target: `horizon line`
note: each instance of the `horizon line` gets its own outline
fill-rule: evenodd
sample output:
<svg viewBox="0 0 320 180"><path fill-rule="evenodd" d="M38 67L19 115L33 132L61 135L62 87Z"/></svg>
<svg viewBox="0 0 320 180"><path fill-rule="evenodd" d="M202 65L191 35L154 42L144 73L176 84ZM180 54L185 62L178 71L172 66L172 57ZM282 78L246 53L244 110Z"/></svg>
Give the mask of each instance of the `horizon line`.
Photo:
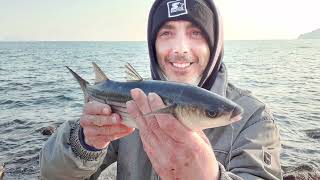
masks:
<svg viewBox="0 0 320 180"><path fill-rule="evenodd" d="M0 42L147 42L147 40L0 40ZM286 38L280 39L280 38L278 39L226 39L223 41L265 41L282 40L301 40L298 38Z"/></svg>

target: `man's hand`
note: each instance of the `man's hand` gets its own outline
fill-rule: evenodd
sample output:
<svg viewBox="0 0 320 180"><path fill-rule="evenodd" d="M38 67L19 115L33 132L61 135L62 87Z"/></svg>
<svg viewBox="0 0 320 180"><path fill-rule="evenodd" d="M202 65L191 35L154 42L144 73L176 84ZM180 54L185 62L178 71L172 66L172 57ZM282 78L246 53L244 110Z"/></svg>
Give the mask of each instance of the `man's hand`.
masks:
<svg viewBox="0 0 320 180"><path fill-rule="evenodd" d="M143 116L143 114L165 107L164 103L158 95L154 93L150 93L147 97L141 89L133 89L131 93L133 100L127 102L128 113L135 119L140 132L140 136L145 150L151 162L153 167L160 177L165 180L192 180L199 179L204 180L209 179L211 180L218 179L219 173L219 166L209 141L205 135L201 130L197 131L193 131L188 129L179 122L173 115L165 114Z"/></svg>
<svg viewBox="0 0 320 180"><path fill-rule="evenodd" d="M91 146L97 149L101 149L106 148L111 141L118 139L131 133L134 131L134 128L130 128L120 123L122 120L119 114L112 113L110 105L103 104L95 101L91 101L86 103L84 108L83 113L80 119L80 125L82 126L84 134L84 139L86 144Z"/></svg>

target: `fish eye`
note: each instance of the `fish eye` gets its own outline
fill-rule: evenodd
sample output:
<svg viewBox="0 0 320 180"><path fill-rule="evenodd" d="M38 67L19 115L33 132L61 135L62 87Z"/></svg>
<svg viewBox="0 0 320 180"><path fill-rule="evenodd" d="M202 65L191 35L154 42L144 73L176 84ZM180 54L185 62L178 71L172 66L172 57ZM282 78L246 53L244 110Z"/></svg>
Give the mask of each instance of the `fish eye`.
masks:
<svg viewBox="0 0 320 180"><path fill-rule="evenodd" d="M218 113L215 111L213 111L207 110L206 113L207 116L211 118L213 118L217 117Z"/></svg>

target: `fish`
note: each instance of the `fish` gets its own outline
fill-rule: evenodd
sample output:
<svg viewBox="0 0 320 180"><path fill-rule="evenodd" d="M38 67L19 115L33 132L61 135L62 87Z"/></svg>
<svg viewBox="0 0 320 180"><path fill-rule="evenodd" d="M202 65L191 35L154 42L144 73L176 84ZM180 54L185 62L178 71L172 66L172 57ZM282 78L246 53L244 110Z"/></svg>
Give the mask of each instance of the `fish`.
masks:
<svg viewBox="0 0 320 180"><path fill-rule="evenodd" d="M80 85L81 88L84 93L85 101L86 102L93 100L110 105L113 112L117 113L121 116L123 124L129 127L138 128L133 118L127 113L126 102L132 100L130 90L136 88L140 88L145 94L152 93L152 92L158 94L166 105L166 107L144 114L144 116L163 114L171 114L186 127L192 130L212 128L229 125L234 122L241 120L243 111L242 107L230 100L224 97L200 87L184 83L169 81L143 79L137 71L129 63L125 64L127 81L117 81L109 79L107 76L96 63L92 62L95 72L95 83L91 85L79 75L66 65L66 67L71 73Z"/></svg>

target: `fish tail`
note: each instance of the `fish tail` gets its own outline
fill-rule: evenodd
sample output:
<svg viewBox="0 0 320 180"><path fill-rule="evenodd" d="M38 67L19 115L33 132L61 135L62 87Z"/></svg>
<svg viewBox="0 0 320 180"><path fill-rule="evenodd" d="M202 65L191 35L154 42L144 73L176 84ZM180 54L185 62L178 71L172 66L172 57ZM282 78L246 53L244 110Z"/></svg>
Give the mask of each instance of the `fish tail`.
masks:
<svg viewBox="0 0 320 180"><path fill-rule="evenodd" d="M88 102L89 100L89 96L87 91L87 87L89 84L88 82L81 77L70 68L67 65L66 67L71 73L77 81L79 84L84 94L85 102Z"/></svg>

